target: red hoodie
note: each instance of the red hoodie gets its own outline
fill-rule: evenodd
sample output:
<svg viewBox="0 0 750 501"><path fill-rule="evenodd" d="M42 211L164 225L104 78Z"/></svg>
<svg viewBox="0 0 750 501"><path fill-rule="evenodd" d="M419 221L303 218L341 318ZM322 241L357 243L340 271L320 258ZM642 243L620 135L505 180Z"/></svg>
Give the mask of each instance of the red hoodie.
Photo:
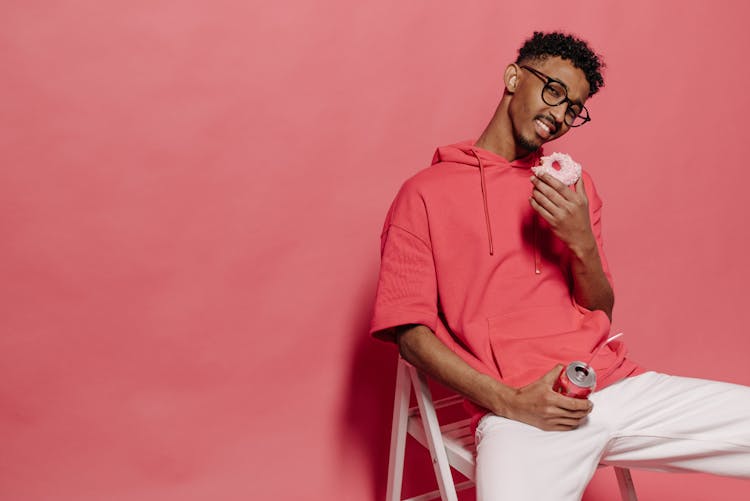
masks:
<svg viewBox="0 0 750 501"><path fill-rule="evenodd" d="M371 333L378 338L387 338L392 327L407 324L422 324L428 327L446 344L473 367L514 387L521 387L538 379L558 363L567 364L574 360L588 361L595 348L609 336L610 321L603 311L591 311L577 304L573 298L568 249L535 213L529 203L532 188L530 166L537 165L541 151L512 162L467 141L437 149L431 165L405 182L388 212L381 238L381 266ZM601 389L626 376L642 372L626 355L625 344L615 341L601 350L592 363L597 375L597 389ZM589 175L584 171L583 178L589 202L590 218L606 277L611 280L602 246L600 213L602 204Z"/></svg>

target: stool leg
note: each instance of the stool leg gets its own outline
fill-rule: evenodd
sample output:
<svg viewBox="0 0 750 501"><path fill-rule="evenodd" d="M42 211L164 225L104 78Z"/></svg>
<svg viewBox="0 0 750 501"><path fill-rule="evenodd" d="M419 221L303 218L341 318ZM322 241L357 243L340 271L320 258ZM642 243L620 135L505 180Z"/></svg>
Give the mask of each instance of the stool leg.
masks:
<svg viewBox="0 0 750 501"><path fill-rule="evenodd" d="M621 496L623 501L637 501L635 489L629 469L626 468L614 467L615 472L620 490Z"/></svg>
<svg viewBox="0 0 750 501"><path fill-rule="evenodd" d="M457 493L453 480L439 424L433 403L430 390L425 376L412 367L409 371L414 385L418 405L431 455L441 497L443 501L457 501Z"/></svg>
<svg viewBox="0 0 750 501"><path fill-rule="evenodd" d="M406 439L411 385L408 369L403 360L399 358L397 373L391 434L386 501L401 501L401 496Z"/></svg>

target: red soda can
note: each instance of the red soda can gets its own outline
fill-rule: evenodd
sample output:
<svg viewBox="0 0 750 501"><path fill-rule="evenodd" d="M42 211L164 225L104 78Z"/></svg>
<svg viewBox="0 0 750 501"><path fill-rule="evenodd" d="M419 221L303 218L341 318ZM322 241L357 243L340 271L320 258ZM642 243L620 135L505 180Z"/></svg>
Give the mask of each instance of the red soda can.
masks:
<svg viewBox="0 0 750 501"><path fill-rule="evenodd" d="M596 374L593 368L587 364L579 361L574 361L563 370L553 386L553 390L566 396L576 398L585 399L594 390L596 383Z"/></svg>

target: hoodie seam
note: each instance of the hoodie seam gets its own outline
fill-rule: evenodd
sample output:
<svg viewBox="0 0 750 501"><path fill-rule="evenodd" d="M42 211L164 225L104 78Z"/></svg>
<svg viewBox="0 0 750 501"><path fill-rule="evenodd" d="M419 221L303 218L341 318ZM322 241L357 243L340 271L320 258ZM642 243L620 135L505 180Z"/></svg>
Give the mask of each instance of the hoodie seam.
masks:
<svg viewBox="0 0 750 501"><path fill-rule="evenodd" d="M390 223L389 228L394 227L410 235L418 240L424 245L431 251L432 251L432 249L431 245L418 235L406 228L394 223Z"/></svg>

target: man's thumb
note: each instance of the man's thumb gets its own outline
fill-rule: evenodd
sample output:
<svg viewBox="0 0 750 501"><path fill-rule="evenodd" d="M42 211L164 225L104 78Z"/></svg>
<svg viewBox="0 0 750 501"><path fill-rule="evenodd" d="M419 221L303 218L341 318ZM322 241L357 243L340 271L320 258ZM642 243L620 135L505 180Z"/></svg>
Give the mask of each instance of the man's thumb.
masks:
<svg viewBox="0 0 750 501"><path fill-rule="evenodd" d="M563 368L563 364L558 364L554 367L547 373L542 377L542 380L552 386L553 384L560 374Z"/></svg>

